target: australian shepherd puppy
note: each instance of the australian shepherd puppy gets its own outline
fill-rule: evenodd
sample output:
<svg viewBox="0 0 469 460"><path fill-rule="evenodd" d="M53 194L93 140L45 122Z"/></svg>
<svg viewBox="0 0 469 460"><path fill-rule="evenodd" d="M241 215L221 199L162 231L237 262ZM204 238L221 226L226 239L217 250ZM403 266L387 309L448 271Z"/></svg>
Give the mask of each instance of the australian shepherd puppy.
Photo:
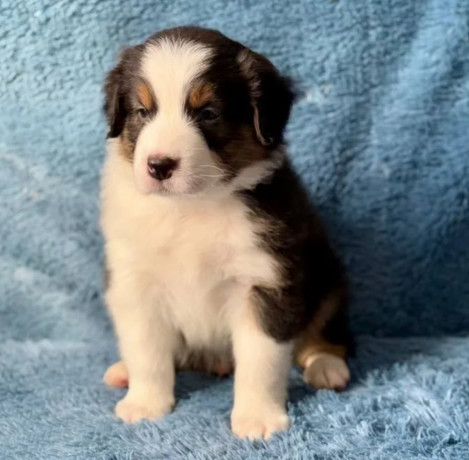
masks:
<svg viewBox="0 0 469 460"><path fill-rule="evenodd" d="M304 380L317 388L343 389L350 377L346 361L350 341L346 317L346 286L343 271L304 189L286 157L283 136L293 99L292 87L269 60L216 31L193 27L180 27L159 32L140 45L123 50L117 66L108 74L105 86L105 110L109 128L107 154L102 176L102 228L106 242L107 278L106 300L115 328L122 360L109 368L104 379L109 385L129 387L126 395L115 407L116 416L129 423L157 419L171 411L174 405L175 370L188 369L225 374L234 370L234 405L231 416L231 429L238 437L265 438L290 426L286 406L288 376L293 359L304 371Z"/></svg>

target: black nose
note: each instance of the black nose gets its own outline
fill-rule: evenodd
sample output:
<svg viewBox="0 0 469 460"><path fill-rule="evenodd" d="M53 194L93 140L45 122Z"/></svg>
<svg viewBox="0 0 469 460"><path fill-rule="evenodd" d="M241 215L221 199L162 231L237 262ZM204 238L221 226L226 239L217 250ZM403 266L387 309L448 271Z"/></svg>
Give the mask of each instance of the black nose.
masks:
<svg viewBox="0 0 469 460"><path fill-rule="evenodd" d="M162 181L170 178L175 170L178 166L180 160L173 159L169 157L150 157L147 162L148 166L148 171L151 177L158 180Z"/></svg>

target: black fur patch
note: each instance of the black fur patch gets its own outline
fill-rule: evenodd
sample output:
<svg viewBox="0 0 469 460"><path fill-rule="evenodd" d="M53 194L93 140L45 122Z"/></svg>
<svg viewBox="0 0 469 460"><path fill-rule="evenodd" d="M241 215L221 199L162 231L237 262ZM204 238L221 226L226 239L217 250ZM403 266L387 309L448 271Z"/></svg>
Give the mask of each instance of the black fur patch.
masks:
<svg viewBox="0 0 469 460"><path fill-rule="evenodd" d="M144 49L143 45L127 48L122 51L118 65L112 70L111 70L107 76L104 88L105 96L105 102L104 109L108 123L109 128L108 137L118 137L123 131L128 115L136 105L135 96L136 83L138 76L137 68L139 70L142 53ZM134 94L134 101L132 101L131 94Z"/></svg>
<svg viewBox="0 0 469 460"><path fill-rule="evenodd" d="M258 223L260 244L275 257L281 268L281 284L276 288L259 285L254 287L252 294L258 308L259 319L266 332L279 341L289 340L298 335L308 324L325 299L334 291L345 290L345 278L342 266L332 249L325 232L300 181L287 162L275 172L270 183L261 183L253 190L239 193L252 211L251 218ZM346 327L332 330L326 325L325 331L334 343L348 343ZM342 302L337 313L331 318L345 314L346 303Z"/></svg>

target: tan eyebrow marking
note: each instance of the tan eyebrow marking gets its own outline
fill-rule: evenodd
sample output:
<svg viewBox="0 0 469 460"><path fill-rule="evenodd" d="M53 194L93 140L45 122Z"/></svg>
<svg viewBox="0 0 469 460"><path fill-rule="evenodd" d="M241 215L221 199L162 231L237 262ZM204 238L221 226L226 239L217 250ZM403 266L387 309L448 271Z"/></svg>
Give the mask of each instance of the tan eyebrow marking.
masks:
<svg viewBox="0 0 469 460"><path fill-rule="evenodd" d="M148 110L152 110L156 108L156 102L155 102L152 90L144 80L140 80L137 84L137 96L141 104Z"/></svg>
<svg viewBox="0 0 469 460"><path fill-rule="evenodd" d="M194 86L191 90L189 96L189 103L192 108L199 108L205 105L209 102L213 100L215 96L214 86L210 83L199 83Z"/></svg>

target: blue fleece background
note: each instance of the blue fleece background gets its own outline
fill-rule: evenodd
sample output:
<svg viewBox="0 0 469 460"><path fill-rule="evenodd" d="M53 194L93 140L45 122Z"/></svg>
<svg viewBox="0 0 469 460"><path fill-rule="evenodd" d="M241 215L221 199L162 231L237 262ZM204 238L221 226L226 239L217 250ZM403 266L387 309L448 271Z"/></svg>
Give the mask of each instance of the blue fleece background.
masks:
<svg viewBox="0 0 469 460"><path fill-rule="evenodd" d="M0 0L0 459L134 459L217 458L358 459L469 458L469 341L465 337L469 331L469 8L468 0L396 0L204 1L164 0L158 1ZM99 381L105 368L116 358L112 333L101 299L101 240L98 227L98 175L104 152L105 125L101 111L103 78L123 44L136 43L160 28L189 23L217 28L269 56L280 69L295 78L300 94L287 132L293 161L302 174L349 269L353 289L352 324L359 337L353 384L342 394L306 389L293 370L289 409L294 427L267 443L235 440L229 433L232 381L189 374L178 378L179 403L173 414L158 422L126 427L112 417L112 407L124 392L105 388Z"/></svg>

